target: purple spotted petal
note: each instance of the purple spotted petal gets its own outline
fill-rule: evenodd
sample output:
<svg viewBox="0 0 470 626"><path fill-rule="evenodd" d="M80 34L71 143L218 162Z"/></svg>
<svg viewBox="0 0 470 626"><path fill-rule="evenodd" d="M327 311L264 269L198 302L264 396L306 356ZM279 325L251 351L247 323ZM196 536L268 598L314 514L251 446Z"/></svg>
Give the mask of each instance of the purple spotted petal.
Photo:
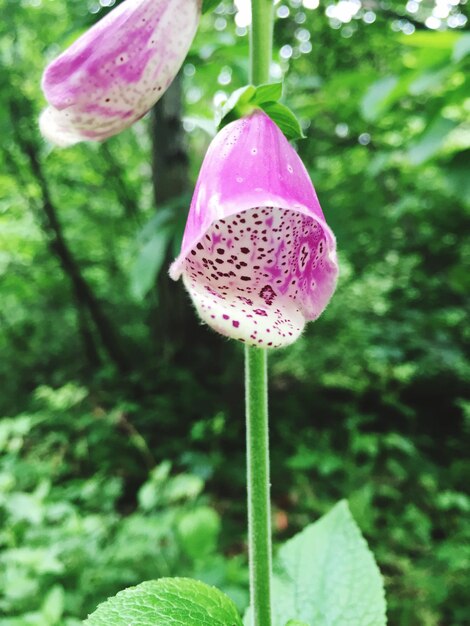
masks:
<svg viewBox="0 0 470 626"><path fill-rule="evenodd" d="M335 289L338 272L335 238L325 220L314 189L303 163L277 126L260 110L248 117L229 124L214 139L206 155L195 190L184 235L181 253L170 268L170 276L176 280L181 276L202 320L224 335L259 347L280 347L290 344L299 337L307 320L315 320L325 308Z"/></svg>
<svg viewBox="0 0 470 626"><path fill-rule="evenodd" d="M66 146L85 140L101 141L130 126L151 108L172 82L186 56L197 29L200 15L200 0L125 0L83 35L47 67L43 76L42 87L49 105L39 118L42 135L57 145Z"/></svg>

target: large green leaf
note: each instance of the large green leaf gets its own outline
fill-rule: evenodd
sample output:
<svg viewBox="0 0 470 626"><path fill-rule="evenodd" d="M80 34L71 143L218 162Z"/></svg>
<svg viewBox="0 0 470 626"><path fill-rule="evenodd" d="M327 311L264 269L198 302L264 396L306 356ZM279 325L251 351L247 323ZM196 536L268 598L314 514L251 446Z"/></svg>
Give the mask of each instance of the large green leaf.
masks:
<svg viewBox="0 0 470 626"><path fill-rule="evenodd" d="M242 622L233 603L227 596L217 589L195 580L184 578L163 578L158 580L145 582L137 586L122 591L99 606L96 611L86 619L83 626L209 626L241 626Z"/></svg>
<svg viewBox="0 0 470 626"><path fill-rule="evenodd" d="M286 543L279 551L273 584L275 626L283 626L287 623L305 622L309 626L385 626L386 622L384 590L381 576L372 554L353 519L346 502L342 500L330 512Z"/></svg>

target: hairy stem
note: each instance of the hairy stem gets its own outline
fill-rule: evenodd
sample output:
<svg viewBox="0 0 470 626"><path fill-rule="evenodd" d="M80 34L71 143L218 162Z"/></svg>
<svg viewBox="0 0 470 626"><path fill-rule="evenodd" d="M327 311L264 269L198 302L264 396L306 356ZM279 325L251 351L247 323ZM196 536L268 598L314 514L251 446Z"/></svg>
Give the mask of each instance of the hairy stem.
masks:
<svg viewBox="0 0 470 626"><path fill-rule="evenodd" d="M252 84L257 85L269 82L270 70L270 66L272 58L272 49L273 27L274 5L273 0L252 0L251 4L252 8L252 24L250 34L250 79Z"/></svg>
<svg viewBox="0 0 470 626"><path fill-rule="evenodd" d="M247 346L245 350L247 443L248 518L251 605L253 610L252 626L271 626L271 535L269 459L267 371L267 350Z"/></svg>
<svg viewBox="0 0 470 626"><path fill-rule="evenodd" d="M252 626L271 626L271 581L272 559L269 460L268 409L267 350L249 346L245 347L247 447L248 515L250 581L250 592L252 612ZM253 85L257 85L269 82L272 51L274 4L273 0L251 0L252 12L252 24L250 34L250 79Z"/></svg>

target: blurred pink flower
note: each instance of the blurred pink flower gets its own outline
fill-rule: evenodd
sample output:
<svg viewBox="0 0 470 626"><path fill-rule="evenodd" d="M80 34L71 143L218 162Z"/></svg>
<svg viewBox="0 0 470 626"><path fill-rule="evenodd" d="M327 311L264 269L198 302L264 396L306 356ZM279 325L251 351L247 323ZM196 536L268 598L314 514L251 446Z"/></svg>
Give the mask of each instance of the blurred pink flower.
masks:
<svg viewBox="0 0 470 626"><path fill-rule="evenodd" d="M326 223L314 189L303 163L275 123L260 110L247 117L229 124L216 137L210 146L202 166L189 213L180 254L170 268L170 276L176 280L181 276L201 318L217 331L229 337L260 347L282 347L298 339L307 320L314 320L322 313L335 290L338 272L335 237Z"/></svg>
<svg viewBox="0 0 470 626"><path fill-rule="evenodd" d="M61 146L67 146L85 140L100 141L120 132L142 117L159 99L174 79L187 54L197 29L201 6L200 0L126 0L84 34L46 68L43 76L42 87L49 105L40 118L40 130L48 140Z"/></svg>

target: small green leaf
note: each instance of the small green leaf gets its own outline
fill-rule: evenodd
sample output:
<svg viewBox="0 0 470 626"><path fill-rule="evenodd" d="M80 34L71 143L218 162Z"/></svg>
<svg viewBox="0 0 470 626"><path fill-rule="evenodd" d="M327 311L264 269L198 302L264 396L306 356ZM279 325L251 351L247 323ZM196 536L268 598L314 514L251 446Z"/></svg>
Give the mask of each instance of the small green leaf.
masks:
<svg viewBox="0 0 470 626"><path fill-rule="evenodd" d="M265 112L279 127L284 134L289 139L296 139L305 138L299 122L294 113L286 106L278 102L265 102L259 105Z"/></svg>
<svg viewBox="0 0 470 626"><path fill-rule="evenodd" d="M289 620L286 624L285 626L310 626L304 622L297 620Z"/></svg>
<svg viewBox="0 0 470 626"><path fill-rule="evenodd" d="M251 99L252 104L260 105L267 102L276 102L282 97L282 93L283 87L282 83L271 83L259 85L255 88L255 92Z"/></svg>
<svg viewBox="0 0 470 626"><path fill-rule="evenodd" d="M257 86L247 85L238 89L232 93L223 107L220 118L221 127L230 122L249 114L253 110L258 107L262 107L266 103L273 103L280 99L282 95L282 83L270 83Z"/></svg>
<svg viewBox="0 0 470 626"><path fill-rule="evenodd" d="M209 12L217 7L221 2L221 0L203 0L202 7L202 13L204 14Z"/></svg>
<svg viewBox="0 0 470 626"><path fill-rule="evenodd" d="M221 118L219 124L222 127L232 121L240 118L251 113L254 109L261 108L276 123L284 134L290 139L298 139L304 137L300 124L294 113L286 106L276 101L282 96L282 83L274 83L257 86L248 85L239 89L232 93L222 110Z"/></svg>
<svg viewBox="0 0 470 626"><path fill-rule="evenodd" d="M156 279L162 267L168 245L173 229L169 224L155 233L150 240L145 243L138 256L131 271L131 292L136 299L142 300L145 296L155 284Z"/></svg>
<svg viewBox="0 0 470 626"><path fill-rule="evenodd" d="M329 626L333 624L352 626L386 626L384 589L381 576L373 557L352 517L346 502L342 500L328 514L286 543L279 551L273 584L275 626L307 624L317 626Z"/></svg>
<svg viewBox="0 0 470 626"><path fill-rule="evenodd" d="M145 582L137 586L124 590L100 605L84 622L84 626L170 626L222 626L243 626L233 602L222 592L199 581L183 578L163 578L158 580Z"/></svg>
<svg viewBox="0 0 470 626"><path fill-rule="evenodd" d="M247 85L238 89L232 93L225 104L222 108L219 124L223 122L222 126L241 117L249 112L253 108L251 102L256 90L253 85Z"/></svg>

